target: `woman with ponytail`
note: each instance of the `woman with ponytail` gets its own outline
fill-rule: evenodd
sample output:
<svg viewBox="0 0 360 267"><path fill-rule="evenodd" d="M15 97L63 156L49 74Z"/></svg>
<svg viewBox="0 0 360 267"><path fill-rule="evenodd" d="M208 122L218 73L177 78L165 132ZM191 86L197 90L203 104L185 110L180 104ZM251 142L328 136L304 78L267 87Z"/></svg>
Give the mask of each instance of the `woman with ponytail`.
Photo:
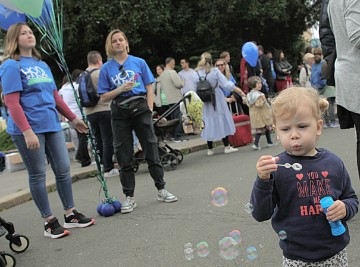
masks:
<svg viewBox="0 0 360 267"><path fill-rule="evenodd" d="M238 151L238 149L231 147L228 138L229 135L233 135L235 132L235 126L230 112L224 97L224 94L220 88L224 89L224 90L237 93L245 98L245 93L232 82L227 80L227 78L221 73L219 69L213 66L211 53L205 52L201 56L201 58L197 66L196 70L199 74L198 81L203 80L206 78L214 89L215 92L213 102L204 102L202 117L205 126L201 133L201 138L208 142L208 156L214 155L213 146L213 141L222 140L225 146L224 153L230 153Z"/></svg>

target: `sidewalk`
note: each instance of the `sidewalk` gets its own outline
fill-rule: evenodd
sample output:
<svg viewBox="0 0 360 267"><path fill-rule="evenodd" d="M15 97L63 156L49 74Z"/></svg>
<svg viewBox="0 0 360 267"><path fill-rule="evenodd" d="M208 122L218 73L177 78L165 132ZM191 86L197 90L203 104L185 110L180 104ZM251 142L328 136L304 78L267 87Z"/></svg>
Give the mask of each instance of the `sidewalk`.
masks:
<svg viewBox="0 0 360 267"><path fill-rule="evenodd" d="M6 172L6 170L0 173L0 211L23 203L32 199L29 189L27 171L23 170L14 172ZM174 142L167 142L173 149L177 149L183 152L184 155L207 148L206 142L201 139L199 135L194 136L188 136L189 140L185 142L176 143ZM72 160L71 163L71 173L73 182L93 176L97 173L96 165L91 165L87 167L81 167L80 164ZM56 187L55 184L55 178L50 166L51 165L47 165L46 175L47 173L47 187L48 191L54 191Z"/></svg>

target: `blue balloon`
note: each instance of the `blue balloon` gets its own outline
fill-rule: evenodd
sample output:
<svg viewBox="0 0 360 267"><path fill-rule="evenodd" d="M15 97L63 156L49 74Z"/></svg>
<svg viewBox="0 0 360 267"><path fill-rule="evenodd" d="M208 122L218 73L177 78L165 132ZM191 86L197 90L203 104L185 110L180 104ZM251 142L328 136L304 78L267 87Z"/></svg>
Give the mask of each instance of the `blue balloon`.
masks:
<svg viewBox="0 0 360 267"><path fill-rule="evenodd" d="M242 55L246 61L247 62L251 65L250 66L254 67L257 65L258 57L258 49L256 45L254 43L250 42L247 42L243 45L242 50Z"/></svg>
<svg viewBox="0 0 360 267"><path fill-rule="evenodd" d="M115 209L115 213L122 211L121 210L122 205L120 201L117 200L113 202L112 205L113 205Z"/></svg>
<svg viewBox="0 0 360 267"><path fill-rule="evenodd" d="M7 8L2 5L0 5L0 27L4 29L4 30L8 30L9 27L14 24L21 22L25 22L26 20L26 18L24 14L21 14L15 11L11 10Z"/></svg>
<svg viewBox="0 0 360 267"><path fill-rule="evenodd" d="M113 216L115 212L115 208L112 204L108 203L104 203L106 204L103 204L101 210L101 214L105 217Z"/></svg>

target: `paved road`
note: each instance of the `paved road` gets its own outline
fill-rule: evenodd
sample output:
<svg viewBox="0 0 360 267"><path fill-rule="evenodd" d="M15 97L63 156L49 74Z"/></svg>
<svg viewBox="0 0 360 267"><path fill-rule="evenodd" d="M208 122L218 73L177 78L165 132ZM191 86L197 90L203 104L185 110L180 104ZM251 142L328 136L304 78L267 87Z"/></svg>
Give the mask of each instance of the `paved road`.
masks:
<svg viewBox="0 0 360 267"><path fill-rule="evenodd" d="M52 240L42 237L42 221L33 203L28 202L7 210L0 212L0 216L14 223L17 231L30 237L31 246L24 254L15 255L19 266L133 266L137 267L148 266L166 267L173 266L281 266L281 252L278 246L278 237L273 231L269 222L257 223L244 208L248 202L255 174L254 165L259 156L265 153L275 155L283 150L280 146L253 152L250 146L242 147L238 153L224 155L222 147L215 148L216 154L211 157L206 156L206 150L188 154L177 170L165 172L169 191L173 192L180 198L178 202L169 204L161 203L156 200L156 191L144 165L140 169L136 179L136 194L138 206L131 214L120 214L107 218L96 215L96 206L100 197L99 193L100 185L95 177L79 181L74 184L75 197L78 209L96 218L96 225L90 228L71 230L71 236L58 240ZM354 130L325 129L318 146L324 146L338 154L344 161L352 178L354 188L359 191L360 184L357 173ZM240 230L242 239L239 254L234 260L225 260L220 256L218 242L234 230ZM352 241L348 248L350 266L358 266L360 251L360 221L358 215L349 223ZM208 244L209 256L198 257L196 250L191 261L186 260L184 254L184 245L191 242L193 247L203 241ZM224 187L229 194L228 204L222 207L215 207L210 200L210 191L219 186ZM109 192L123 201L118 178L108 179ZM61 206L56 192L49 194L55 215L61 216ZM258 250L253 255L255 259L250 261L245 250L252 245ZM0 241L0 250L10 251L6 240L2 237ZM200 251L205 256L207 251ZM260 142L266 142L264 137Z"/></svg>

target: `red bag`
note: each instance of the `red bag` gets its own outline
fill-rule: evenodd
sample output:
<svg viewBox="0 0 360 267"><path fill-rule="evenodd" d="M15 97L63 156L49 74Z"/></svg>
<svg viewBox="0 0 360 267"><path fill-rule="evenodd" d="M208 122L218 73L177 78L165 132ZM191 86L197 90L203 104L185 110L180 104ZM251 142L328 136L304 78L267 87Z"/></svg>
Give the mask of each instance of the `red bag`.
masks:
<svg viewBox="0 0 360 267"><path fill-rule="evenodd" d="M286 79L284 80L277 80L275 81L276 87L278 93L285 89L289 88L289 87L293 86L292 79L290 76L286 76Z"/></svg>
<svg viewBox="0 0 360 267"><path fill-rule="evenodd" d="M233 118L235 126L235 134L229 136L229 141L233 147L243 146L253 142L253 138L251 130L250 119L248 115L235 113L234 115L233 113Z"/></svg>

